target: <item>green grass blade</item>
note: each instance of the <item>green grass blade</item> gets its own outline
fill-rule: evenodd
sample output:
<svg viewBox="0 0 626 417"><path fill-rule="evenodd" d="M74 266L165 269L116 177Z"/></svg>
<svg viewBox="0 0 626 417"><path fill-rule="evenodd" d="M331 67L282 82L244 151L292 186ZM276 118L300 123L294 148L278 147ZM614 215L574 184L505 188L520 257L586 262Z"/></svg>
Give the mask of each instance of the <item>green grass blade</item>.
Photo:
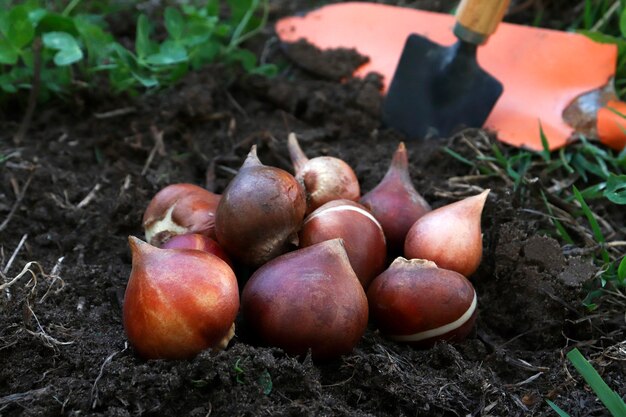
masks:
<svg viewBox="0 0 626 417"><path fill-rule="evenodd" d="M545 162L550 162L551 159L549 143L542 126L541 122L539 122L539 127L540 137L542 145L543 150L540 153Z"/></svg>
<svg viewBox="0 0 626 417"><path fill-rule="evenodd" d="M621 417L626 416L626 405L619 395L608 386L593 367L583 356L578 349L574 348L566 355L588 384L614 417Z"/></svg>
<svg viewBox="0 0 626 417"><path fill-rule="evenodd" d="M551 408L561 417L570 417L570 415L563 410L550 400L546 399L546 401Z"/></svg>
<svg viewBox="0 0 626 417"><path fill-rule="evenodd" d="M557 230L557 232L566 243L570 244L574 244L574 241L564 227L560 221L556 217L542 189L541 194L542 198L550 216L550 220L553 224Z"/></svg>
<svg viewBox="0 0 626 417"><path fill-rule="evenodd" d="M626 279L626 256L624 256L624 257L620 263L617 270L617 274L618 280L623 284Z"/></svg>
<svg viewBox="0 0 626 417"><path fill-rule="evenodd" d="M591 227L594 236L597 242L601 243L605 243L605 238L596 219L591 210L587 204L579 190L573 185L573 189L576 200L580 203L582 210L588 221ZM610 263L610 257L606 249L603 249L601 253L605 263Z"/></svg>
<svg viewBox="0 0 626 417"><path fill-rule="evenodd" d="M565 153L565 148L561 148L559 151L559 157L563 167L564 167L569 174L573 174L575 171L571 166L569 163L568 158Z"/></svg>
<svg viewBox="0 0 626 417"><path fill-rule="evenodd" d="M469 160L458 153L447 147L444 147L443 150L445 152L451 156L459 161L472 167L476 164Z"/></svg>

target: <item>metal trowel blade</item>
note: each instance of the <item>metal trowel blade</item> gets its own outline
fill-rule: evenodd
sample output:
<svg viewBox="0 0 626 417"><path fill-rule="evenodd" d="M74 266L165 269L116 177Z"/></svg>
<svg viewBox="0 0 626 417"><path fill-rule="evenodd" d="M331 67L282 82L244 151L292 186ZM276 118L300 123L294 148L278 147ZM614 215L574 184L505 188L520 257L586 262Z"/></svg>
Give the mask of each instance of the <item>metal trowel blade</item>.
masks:
<svg viewBox="0 0 626 417"><path fill-rule="evenodd" d="M383 123L387 126L397 129L411 139L415 139L436 136L446 137L458 128L465 127L482 127L503 91L502 84L479 66L476 60L476 46L460 41L451 46L442 46L422 36L411 34L407 40L383 105Z"/></svg>

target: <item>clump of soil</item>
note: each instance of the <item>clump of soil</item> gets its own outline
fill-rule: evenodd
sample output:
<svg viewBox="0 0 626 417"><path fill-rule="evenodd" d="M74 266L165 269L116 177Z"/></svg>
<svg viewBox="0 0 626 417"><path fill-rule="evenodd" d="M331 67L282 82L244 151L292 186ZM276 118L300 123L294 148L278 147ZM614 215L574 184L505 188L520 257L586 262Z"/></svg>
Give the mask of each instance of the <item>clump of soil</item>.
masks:
<svg viewBox="0 0 626 417"><path fill-rule="evenodd" d="M39 110L23 143L16 147L10 140L20 121L17 117L1 119L0 153L8 158L0 164L0 271L6 285L0 297L0 415L193 415L331 415L364 416L554 415L543 399L551 398L574 415L606 415L601 406L563 356L573 346L578 346L620 396L625 396L623 301L606 298L593 313L580 304L597 269L589 254L567 255L561 243L548 235L553 226L540 214L544 203L534 192L523 197L499 176L468 176L468 167L444 151L445 146L471 159L466 142L493 141L487 132L468 130L448 139L434 139L407 143L414 185L435 208L491 188L483 219L485 249L482 265L472 279L479 296L479 316L475 332L464 342L455 345L440 343L430 350L419 350L383 339L371 326L353 353L328 363L314 363L310 357L294 358L275 348L257 345L238 318L238 335L223 353L204 352L189 361L142 361L127 344L121 321L121 307L131 261L126 241L129 234L142 237L141 216L150 198L168 183L193 182L221 193L236 172L252 144L257 144L261 161L291 171L286 146L287 133L295 131L307 156L332 155L343 159L355 169L364 193L376 186L385 172L402 135L379 126L380 80L375 74L363 80L337 81L338 76L322 78L293 69L289 78L234 77L218 66L191 75L173 89L135 99L95 99L53 103ZM621 212L607 208L605 218L618 224L624 220ZM615 240L624 239L624 229L617 229Z"/></svg>

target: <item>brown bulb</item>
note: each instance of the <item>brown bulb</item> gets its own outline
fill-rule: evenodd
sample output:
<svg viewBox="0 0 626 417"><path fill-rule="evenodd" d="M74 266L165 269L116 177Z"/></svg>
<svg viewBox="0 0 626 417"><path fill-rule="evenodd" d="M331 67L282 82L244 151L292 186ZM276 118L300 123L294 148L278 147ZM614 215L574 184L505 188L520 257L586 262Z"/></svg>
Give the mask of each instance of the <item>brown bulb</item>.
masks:
<svg viewBox="0 0 626 417"><path fill-rule="evenodd" d="M253 146L241 168L225 190L217 209L215 229L218 242L231 257L249 266L258 266L289 250L291 245L297 242L297 233L301 226L306 208L306 200L304 190L298 181L289 173L281 169L264 165L258 159L255 146Z"/></svg>
<svg viewBox="0 0 626 417"><path fill-rule="evenodd" d="M351 265L364 288L367 288L372 279L373 279L384 270L386 259L386 248L385 237L381 225L367 209L361 205L349 200L342 199L330 201L317 209L305 218L300 234L300 247L306 247L327 240L338 238L343 239L346 251Z"/></svg>
<svg viewBox="0 0 626 417"><path fill-rule="evenodd" d="M191 249L204 251L217 256L232 267L232 264L226 253L216 241L206 236L199 234L187 234L185 235L180 235L174 236L164 243L161 247L163 249Z"/></svg>
<svg viewBox="0 0 626 417"><path fill-rule="evenodd" d="M289 354L302 355L311 349L313 358L321 360L334 358L350 352L359 341L366 330L368 318L367 300L363 289L351 267L341 239L333 239L283 255L269 262L257 270L246 284L242 294L242 310L244 318L266 344L282 348Z"/></svg>
<svg viewBox="0 0 626 417"><path fill-rule="evenodd" d="M294 133L290 133L288 139L288 149L295 171L295 177L303 182L307 194L308 214L330 200L344 199L358 201L360 194L360 187L355 173L347 163L338 158L327 156L322 156L310 159L303 152Z"/></svg>
<svg viewBox="0 0 626 417"><path fill-rule="evenodd" d="M434 262L441 268L453 270L467 277L474 273L480 264L483 251L481 225L481 216L487 196L490 190L486 190L482 193L436 209L419 218L411 228L407 234L404 247L404 253L406 258L426 259Z"/></svg>
<svg viewBox="0 0 626 417"><path fill-rule="evenodd" d="M432 346L436 340L460 341L465 338L473 327L477 314L477 300L476 293L471 283L463 276L456 272L439 268L432 262L419 259L408 260L399 256L388 269L374 280L368 290L368 298L372 320L376 323L382 334L395 341L408 343L418 346Z"/></svg>
<svg viewBox="0 0 626 417"><path fill-rule="evenodd" d="M167 186L158 192L153 198L146 209L143 218L143 225L147 242L155 246L160 246L172 236L191 233L199 233L215 239L214 225L215 221L215 212L221 196L193 184L181 183Z"/></svg>
<svg viewBox="0 0 626 417"><path fill-rule="evenodd" d="M149 359L179 359L190 358L206 348L224 349L234 334L234 323L239 307L239 296L237 280L231 268L217 256L198 250L174 249L159 249L132 236L128 238L133 258L131 272L125 294L123 308L123 319L125 331L129 340L140 356Z"/></svg>
<svg viewBox="0 0 626 417"><path fill-rule="evenodd" d="M403 250L406 234L416 220L431 210L429 205L414 187L409 174L407 150L402 141L394 154L390 167L381 182L373 189L362 197L360 202L371 211L374 216L381 224L387 239L387 247L391 253L398 253Z"/></svg>

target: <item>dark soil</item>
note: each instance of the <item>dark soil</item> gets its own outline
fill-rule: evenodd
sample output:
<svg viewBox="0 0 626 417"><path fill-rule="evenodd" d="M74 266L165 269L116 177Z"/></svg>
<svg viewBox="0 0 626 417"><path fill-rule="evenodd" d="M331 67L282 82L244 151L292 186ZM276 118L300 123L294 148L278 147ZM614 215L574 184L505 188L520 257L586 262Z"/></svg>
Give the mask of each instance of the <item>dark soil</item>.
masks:
<svg viewBox="0 0 626 417"><path fill-rule="evenodd" d="M188 361L142 361L127 344L121 321L121 305L131 263L127 235L142 237L141 216L152 195L169 183L192 182L221 193L254 143L259 147L260 160L291 171L286 150L287 133L295 130L308 156L331 155L345 159L357 173L364 193L379 182L402 135L379 127L379 77L340 82L346 64L361 60L354 52L333 52L326 72L289 66L275 80L237 74L218 66L191 75L173 89L132 99L79 93L65 101L39 107L24 141L16 146L12 141L23 112L7 112L0 122L0 154L10 157L0 164L0 270L7 282L27 271L0 295L0 416L78 415L223 416L291 415L402 416L554 416L544 399L551 399L575 416L609 415L563 355L576 345L615 391L626 396L624 302L620 295L604 296L593 313L581 304L598 269L588 251L568 248L550 236L554 228L546 218L544 200L530 187L522 194L500 176L474 176L469 167L443 151L444 146L472 159L471 145L489 147L494 138L481 130L467 130L451 138L408 143L414 185L435 208L490 187L491 191L483 217L484 261L472 280L478 292L480 312L475 331L461 344L440 343L430 350L419 350L383 339L372 326L354 352L330 363L315 363L309 358L290 357L280 350L255 344L238 318L238 334L225 352L205 352ZM614 228L613 240L625 240L626 213L599 203L593 208ZM294 12L302 5L277 2L275 15ZM443 2L420 2L436 11ZM280 51L274 50L273 59L287 61ZM584 236L576 236L581 248L587 243Z"/></svg>

